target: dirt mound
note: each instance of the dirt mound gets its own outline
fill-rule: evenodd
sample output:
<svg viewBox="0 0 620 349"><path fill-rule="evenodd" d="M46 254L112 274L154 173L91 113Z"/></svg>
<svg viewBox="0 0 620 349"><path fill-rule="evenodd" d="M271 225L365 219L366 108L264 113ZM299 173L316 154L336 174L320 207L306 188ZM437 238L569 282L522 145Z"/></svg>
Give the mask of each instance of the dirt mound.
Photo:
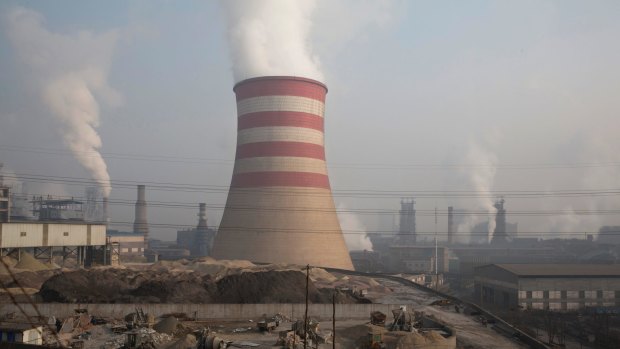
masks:
<svg viewBox="0 0 620 349"><path fill-rule="evenodd" d="M264 272L246 273L228 276L218 281L215 297L216 302L221 303L303 303L305 299L306 278L304 274L298 271L268 271ZM318 303L322 302L320 294L310 280L309 289L309 298L311 302Z"/></svg>
<svg viewBox="0 0 620 349"><path fill-rule="evenodd" d="M22 252L20 258L19 262L13 267L17 269L22 269L32 271L36 271L49 270L48 266L38 260L28 253Z"/></svg>
<svg viewBox="0 0 620 349"><path fill-rule="evenodd" d="M127 269L101 268L103 269L80 270L61 273L47 280L41 287L39 294L45 302L72 302L95 303L134 303L138 302L149 303L182 303L187 302L206 303L210 302L209 288L210 284L210 277L192 273L176 273L164 270L156 271L139 271Z"/></svg>
<svg viewBox="0 0 620 349"><path fill-rule="evenodd" d="M401 332L397 331L395 332L388 332L384 333L384 340L387 348L399 349L416 348L426 349L434 348L446 346L447 348L448 340L435 331L430 331L422 333Z"/></svg>
<svg viewBox="0 0 620 349"><path fill-rule="evenodd" d="M163 319L153 326L154 330L160 333L173 334L177 329L179 322L175 317L170 316Z"/></svg>
<svg viewBox="0 0 620 349"><path fill-rule="evenodd" d="M115 268L99 268L55 271L47 270L49 279L41 285L32 282L34 288L41 288L37 295L45 302L82 303L303 303L305 299L306 276L304 272L293 270L277 270L258 271L261 267L251 268L252 272L244 272L240 269L225 268L227 275L213 276L209 273L192 270L201 264L207 265L212 262L207 260L198 263L185 261L164 262L145 269ZM333 288L318 288L311 280L309 287L310 303L331 303ZM363 301L354 298L349 294L343 293L337 295L337 303L355 303ZM252 263L241 261L223 261L223 265L248 266ZM35 273L19 273L25 276Z"/></svg>
<svg viewBox="0 0 620 349"><path fill-rule="evenodd" d="M190 334L188 334L183 337L165 346L164 349L194 349L196 346L197 342L196 337Z"/></svg>

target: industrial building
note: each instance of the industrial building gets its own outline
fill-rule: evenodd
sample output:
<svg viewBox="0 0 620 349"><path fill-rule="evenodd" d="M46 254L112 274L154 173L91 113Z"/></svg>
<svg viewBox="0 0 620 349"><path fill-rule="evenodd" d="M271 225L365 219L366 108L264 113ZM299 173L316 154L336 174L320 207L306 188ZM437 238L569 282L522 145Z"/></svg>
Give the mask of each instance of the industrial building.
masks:
<svg viewBox="0 0 620 349"><path fill-rule="evenodd" d="M10 210L10 190L8 187L4 187L0 186L0 222L9 222L11 213Z"/></svg>
<svg viewBox="0 0 620 349"><path fill-rule="evenodd" d="M207 224L206 209L206 203L200 203L198 217L199 217L197 226L192 229L188 229L177 231L177 246L189 250L192 257L200 257L209 256L214 239L216 234L215 230L208 228Z"/></svg>
<svg viewBox="0 0 620 349"><path fill-rule="evenodd" d="M449 272L449 249L443 246L436 247L429 245L393 245L389 247L389 253L390 259L389 270L399 271L411 273L433 273L436 271L440 273L445 273ZM437 262L437 269L435 266Z"/></svg>
<svg viewBox="0 0 620 349"><path fill-rule="evenodd" d="M238 126L236 158L228 198L213 249L213 256L218 259L243 259L259 262L307 264L348 269L353 267L341 229L332 196L325 159L324 138L324 112L327 87L318 81L298 77L270 76L247 79L236 84L234 88L237 102Z"/></svg>
<svg viewBox="0 0 620 349"><path fill-rule="evenodd" d="M398 236L398 240L399 244L412 245L416 243L416 211L414 207L415 203L414 199L402 199L401 202L401 208L399 212L400 221L399 228Z"/></svg>
<svg viewBox="0 0 620 349"><path fill-rule="evenodd" d="M109 253L106 249L106 225L96 224L72 223L71 222L57 223L26 222L24 223L14 222L12 223L0 223L0 255L12 255L19 260L22 250L31 251L36 258L51 262L54 255L60 254L64 260L74 257L79 265L88 265L93 263L108 264L110 258Z"/></svg>
<svg viewBox="0 0 620 349"><path fill-rule="evenodd" d="M145 245L143 233L127 232L107 229L108 242L118 244L118 249L121 260L130 260L133 258L143 257L145 252Z"/></svg>
<svg viewBox="0 0 620 349"><path fill-rule="evenodd" d="M7 346L11 347L9 343L13 344L18 343L29 344L35 346L43 346L43 325L35 325L28 323L4 322L0 322L0 343L6 343L4 344L0 344L0 347Z"/></svg>
<svg viewBox="0 0 620 349"><path fill-rule="evenodd" d="M555 311L573 311L589 307L603 307L620 306L620 265L608 264L493 264L475 268L475 299L487 306L494 306L506 309L543 309Z"/></svg>

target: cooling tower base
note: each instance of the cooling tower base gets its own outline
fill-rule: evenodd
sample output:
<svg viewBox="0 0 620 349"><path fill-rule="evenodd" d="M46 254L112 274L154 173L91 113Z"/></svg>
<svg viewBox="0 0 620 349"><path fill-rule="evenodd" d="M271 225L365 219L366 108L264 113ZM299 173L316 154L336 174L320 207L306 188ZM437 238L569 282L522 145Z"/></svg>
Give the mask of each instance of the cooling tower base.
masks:
<svg viewBox="0 0 620 349"><path fill-rule="evenodd" d="M257 190L245 189L232 189L229 193L228 204L214 244L213 258L222 259L246 259L254 262L275 263L284 263L338 268L352 270L353 266L342 234L333 203L330 190L313 188L273 188L260 188L260 195L256 195Z"/></svg>

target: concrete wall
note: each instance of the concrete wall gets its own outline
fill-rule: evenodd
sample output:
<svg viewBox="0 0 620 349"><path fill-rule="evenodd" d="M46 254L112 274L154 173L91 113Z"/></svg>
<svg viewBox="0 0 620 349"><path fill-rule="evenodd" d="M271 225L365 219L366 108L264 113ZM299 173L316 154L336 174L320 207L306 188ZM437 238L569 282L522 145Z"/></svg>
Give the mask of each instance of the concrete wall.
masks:
<svg viewBox="0 0 620 349"><path fill-rule="evenodd" d="M139 305L145 313L149 313L158 316L169 313L185 313L192 318L195 312L198 319L227 319L231 320L242 319L255 319L260 317L264 314L274 314L279 313L291 318L301 319L304 315L305 304L145 304ZM43 303L37 305L39 312L44 316L66 317L74 314L74 309L81 308L86 308L92 315L121 318L135 310L135 304L85 304ZM380 311L391 317L391 309L397 309L404 304L393 305L385 304L336 304L336 320L353 319L369 319L372 311ZM332 319L332 304L309 304L308 316L321 320ZM0 315L12 312L21 313L15 304L1 304L0 309ZM30 304L20 304L31 317L37 314ZM408 309L414 309L412 305L408 305Z"/></svg>

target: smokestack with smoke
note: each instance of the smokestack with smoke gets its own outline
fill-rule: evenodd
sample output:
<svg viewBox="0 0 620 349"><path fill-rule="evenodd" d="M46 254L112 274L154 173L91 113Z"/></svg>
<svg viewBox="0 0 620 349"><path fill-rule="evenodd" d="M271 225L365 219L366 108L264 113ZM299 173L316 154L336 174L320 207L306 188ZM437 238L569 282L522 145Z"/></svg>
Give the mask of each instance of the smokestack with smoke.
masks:
<svg viewBox="0 0 620 349"><path fill-rule="evenodd" d="M300 76L323 81L323 75L320 70L318 60L312 53L309 41L309 35L312 24L311 16L316 6L316 1L262 0L228 0L222 2L227 16L229 42L233 65L234 79L238 81L253 77L274 75Z"/></svg>
<svg viewBox="0 0 620 349"><path fill-rule="evenodd" d="M478 195L476 206L473 207L474 211L483 210L489 213L485 218L489 221L486 239L487 243L495 229L495 220L492 218L495 213L494 201L492 197L492 191L497 170L497 164L498 160L494 150L499 142L501 135L499 130L493 130L486 134L486 138L482 139L483 143L477 141L471 140L469 144L468 150L464 158L465 165L462 171L469 181ZM458 228L464 232L470 232L474 226L482 221L481 217L477 215L470 215L465 220L464 224Z"/></svg>
<svg viewBox="0 0 620 349"><path fill-rule="evenodd" d="M104 197L108 197L111 191L110 178L105 161L99 152L102 146L102 141L96 130L100 122L100 109L96 97L104 100L112 105L119 104L121 99L119 94L107 85L107 77L112 53L117 40L117 32L113 31L98 35L83 31L72 35L64 35L48 31L44 26L44 18L37 12L21 7L16 7L6 17L8 37L15 48L21 60L32 73L32 79L39 90L42 101L61 125L60 133L66 146L70 149L74 156L100 186Z"/></svg>

